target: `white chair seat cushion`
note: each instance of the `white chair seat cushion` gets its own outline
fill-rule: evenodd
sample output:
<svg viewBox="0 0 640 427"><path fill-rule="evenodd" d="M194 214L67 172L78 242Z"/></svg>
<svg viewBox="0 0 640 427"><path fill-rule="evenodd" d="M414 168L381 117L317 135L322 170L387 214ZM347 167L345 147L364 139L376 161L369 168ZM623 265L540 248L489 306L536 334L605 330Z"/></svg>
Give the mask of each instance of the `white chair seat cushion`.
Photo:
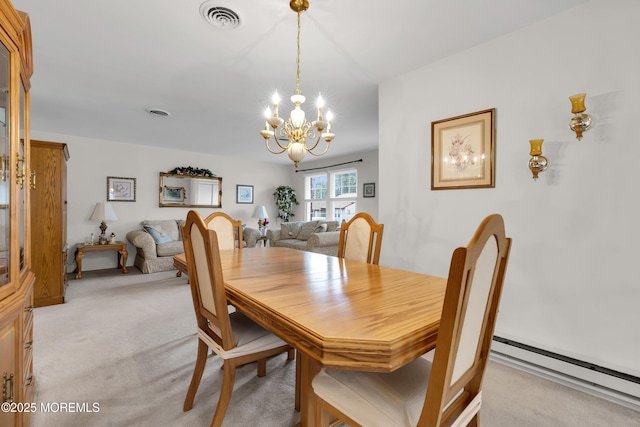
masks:
<svg viewBox="0 0 640 427"><path fill-rule="evenodd" d="M432 365L427 358L421 357L391 373L382 373L340 370L332 369L322 369L314 379L312 384L315 394L363 426L379 427L402 426L413 426L417 425L425 400Z"/></svg>
<svg viewBox="0 0 640 427"><path fill-rule="evenodd" d="M263 328L240 312L234 312L229 315L234 336L237 345L232 349L226 351L218 344L206 333L200 329L198 331L198 336L223 359L233 358L275 348L286 345L286 343L270 332ZM210 324L210 328L216 335L220 336L220 331Z"/></svg>

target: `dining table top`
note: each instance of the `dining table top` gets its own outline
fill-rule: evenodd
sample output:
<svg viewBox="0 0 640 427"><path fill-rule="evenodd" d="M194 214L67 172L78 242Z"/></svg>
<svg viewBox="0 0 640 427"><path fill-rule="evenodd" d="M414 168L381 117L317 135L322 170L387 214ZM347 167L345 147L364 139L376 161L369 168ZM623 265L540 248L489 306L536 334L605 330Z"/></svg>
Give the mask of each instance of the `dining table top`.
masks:
<svg viewBox="0 0 640 427"><path fill-rule="evenodd" d="M258 248L219 251L228 301L239 310L324 367L389 372L398 368L435 347L447 280L444 278L310 252L278 247ZM182 253L174 258L174 265L186 273L186 261Z"/></svg>

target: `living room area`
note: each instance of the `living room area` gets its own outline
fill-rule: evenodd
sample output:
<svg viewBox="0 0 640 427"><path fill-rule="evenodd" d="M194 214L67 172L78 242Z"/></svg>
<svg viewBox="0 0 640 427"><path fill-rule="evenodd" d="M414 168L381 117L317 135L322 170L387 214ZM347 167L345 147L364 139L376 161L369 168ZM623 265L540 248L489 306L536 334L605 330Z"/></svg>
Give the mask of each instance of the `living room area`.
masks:
<svg viewBox="0 0 640 427"><path fill-rule="evenodd" d="M35 131L38 139L67 143L70 155L67 165L68 219L67 239L69 247L68 271L72 272L76 268L74 256L76 245L90 240L91 234L98 237L100 221L89 220L97 202L104 202L107 198L107 177L135 178L135 201L110 201L118 220L107 221L107 235L115 233L117 240L126 242L129 255L128 265L133 266L136 249L125 237L132 230L142 230L141 220L184 219L190 207L159 207L159 174L181 166L206 169L222 179L222 208L194 208L204 217L215 211L222 211L251 228L258 229L258 218L252 217L256 206L265 206L270 220L269 228L279 228L281 220L277 218L277 210L273 194L279 185L290 185L300 189L299 198L303 200L302 183L298 182L303 173L297 173L289 166L180 150L44 133ZM376 182L378 174L378 162L377 149L341 157L336 157L305 163L308 167L318 167L355 160L363 160L343 167L357 171L359 185L364 182ZM86 271L115 268L114 252L96 252L84 258L82 268ZM377 216L377 198L364 198L360 192L357 202L359 209ZM237 185L253 187L252 203L237 203ZM299 204L292 221L304 221L304 212ZM94 161L96 152L100 152L99 161Z"/></svg>

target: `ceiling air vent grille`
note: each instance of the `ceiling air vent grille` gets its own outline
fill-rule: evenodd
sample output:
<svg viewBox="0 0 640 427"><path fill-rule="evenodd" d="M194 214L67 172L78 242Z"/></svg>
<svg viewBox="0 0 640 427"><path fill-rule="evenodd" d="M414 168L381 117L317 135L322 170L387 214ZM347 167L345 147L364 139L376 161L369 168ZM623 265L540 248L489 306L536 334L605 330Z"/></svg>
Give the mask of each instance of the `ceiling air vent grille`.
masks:
<svg viewBox="0 0 640 427"><path fill-rule="evenodd" d="M215 5L216 1L207 1L200 6L200 12L206 21L217 28L224 29L235 29L240 25L241 21L239 15L234 11L225 7Z"/></svg>

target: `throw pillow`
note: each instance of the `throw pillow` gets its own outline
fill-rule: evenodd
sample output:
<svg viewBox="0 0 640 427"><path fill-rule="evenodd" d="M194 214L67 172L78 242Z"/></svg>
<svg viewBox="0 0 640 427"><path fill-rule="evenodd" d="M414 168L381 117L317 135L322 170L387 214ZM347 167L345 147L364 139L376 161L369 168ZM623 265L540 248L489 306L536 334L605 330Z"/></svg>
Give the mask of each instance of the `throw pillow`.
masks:
<svg viewBox="0 0 640 427"><path fill-rule="evenodd" d="M160 231L154 227L146 225L145 224L144 228L152 237L156 243L157 244L167 243L173 241L173 240L169 234Z"/></svg>
<svg viewBox="0 0 640 427"><path fill-rule="evenodd" d="M291 222L287 223L281 223L280 238L283 239L296 239L299 233L301 224L300 222Z"/></svg>
<svg viewBox="0 0 640 427"><path fill-rule="evenodd" d="M150 226L154 228L160 232L168 234L174 241L181 240L181 236L179 227L184 225L184 220L167 219L169 220L145 220L141 222L141 226Z"/></svg>
<svg viewBox="0 0 640 427"><path fill-rule="evenodd" d="M318 225L317 226L314 230L314 233L319 233L328 231L327 230L327 225L326 223L322 223Z"/></svg>
<svg viewBox="0 0 640 427"><path fill-rule="evenodd" d="M318 220L315 221L303 222L301 226L300 231L298 234L297 239L306 241L314 232L314 231L318 224Z"/></svg>
<svg viewBox="0 0 640 427"><path fill-rule="evenodd" d="M327 224L327 232L339 231L340 227L338 221L328 221Z"/></svg>

